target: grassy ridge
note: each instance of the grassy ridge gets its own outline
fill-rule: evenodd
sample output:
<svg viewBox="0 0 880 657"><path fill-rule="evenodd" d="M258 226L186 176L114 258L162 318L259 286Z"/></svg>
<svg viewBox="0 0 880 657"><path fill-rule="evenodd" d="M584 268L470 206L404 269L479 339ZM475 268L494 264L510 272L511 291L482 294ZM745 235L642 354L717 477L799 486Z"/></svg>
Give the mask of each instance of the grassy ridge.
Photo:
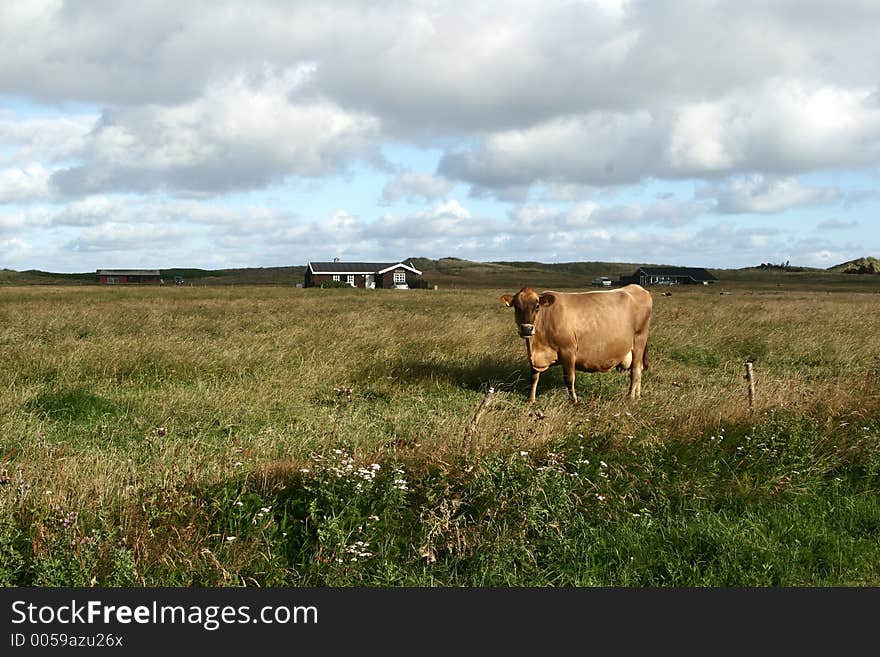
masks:
<svg viewBox="0 0 880 657"><path fill-rule="evenodd" d="M419 291L297 290L290 287L6 287L0 295L0 504L0 582L7 585L511 585L827 585L880 583L880 480L880 322L875 291L744 286L676 289L670 298L656 294L649 369L640 405L625 403L626 376L578 374L580 406L570 406L559 371L542 376L536 405L528 405L524 348L497 297L508 289ZM742 362L755 358L760 410L751 416L746 406ZM472 434L467 429L489 384L501 391Z"/></svg>
<svg viewBox="0 0 880 657"><path fill-rule="evenodd" d="M525 285L543 289L588 288L594 277L607 276L616 281L622 276L631 274L644 263L581 262L555 263L527 262L476 262L455 258L428 259L415 257L404 259L423 272L422 279L431 287L435 285L443 289L506 288L518 289ZM873 291L880 289L880 276L843 274L850 265L863 265L877 259L864 258L825 270L805 268L773 269L748 268L740 269L709 269L725 285L752 289L773 287L800 288L805 287ZM303 282L305 266L213 270L176 268L161 270L162 278L169 283L177 276L182 276L189 285L260 285L293 286ZM80 285L97 284L97 277L93 272L64 274L35 271L17 272L4 269L0 271L0 285Z"/></svg>

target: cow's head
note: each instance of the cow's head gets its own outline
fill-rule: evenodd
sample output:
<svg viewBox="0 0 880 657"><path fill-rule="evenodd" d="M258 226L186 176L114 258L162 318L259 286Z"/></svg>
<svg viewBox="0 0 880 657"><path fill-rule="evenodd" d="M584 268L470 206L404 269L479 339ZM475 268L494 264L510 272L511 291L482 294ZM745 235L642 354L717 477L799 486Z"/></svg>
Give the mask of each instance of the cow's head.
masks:
<svg viewBox="0 0 880 657"><path fill-rule="evenodd" d="M555 296L551 293L538 294L530 288L524 287L515 295L506 294L500 297L503 306L513 307L515 312L515 320L518 326L520 336L524 338L532 337L535 333L535 325L538 314L542 307L550 306L556 301Z"/></svg>

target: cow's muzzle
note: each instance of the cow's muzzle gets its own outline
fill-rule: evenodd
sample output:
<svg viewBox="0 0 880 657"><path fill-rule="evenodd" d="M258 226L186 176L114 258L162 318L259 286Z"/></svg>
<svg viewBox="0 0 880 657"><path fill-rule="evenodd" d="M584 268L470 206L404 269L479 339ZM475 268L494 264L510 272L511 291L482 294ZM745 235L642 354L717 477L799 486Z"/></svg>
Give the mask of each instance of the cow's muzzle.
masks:
<svg viewBox="0 0 880 657"><path fill-rule="evenodd" d="M533 336L535 332L535 328L533 324L519 324L519 333L521 337L525 338Z"/></svg>

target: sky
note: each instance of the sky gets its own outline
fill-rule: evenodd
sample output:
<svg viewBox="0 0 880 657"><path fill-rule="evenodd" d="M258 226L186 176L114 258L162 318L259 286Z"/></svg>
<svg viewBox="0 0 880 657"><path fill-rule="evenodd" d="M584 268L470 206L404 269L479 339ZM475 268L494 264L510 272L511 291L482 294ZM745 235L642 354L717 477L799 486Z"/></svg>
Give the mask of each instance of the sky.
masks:
<svg viewBox="0 0 880 657"><path fill-rule="evenodd" d="M181 0L11 0L0 7L0 269L84 272L104 268L223 268L303 265L309 261L396 261L411 257L547 262L597 261L735 268L771 262L823 268L880 251L880 4L874 0L646 0L529 1Z"/></svg>

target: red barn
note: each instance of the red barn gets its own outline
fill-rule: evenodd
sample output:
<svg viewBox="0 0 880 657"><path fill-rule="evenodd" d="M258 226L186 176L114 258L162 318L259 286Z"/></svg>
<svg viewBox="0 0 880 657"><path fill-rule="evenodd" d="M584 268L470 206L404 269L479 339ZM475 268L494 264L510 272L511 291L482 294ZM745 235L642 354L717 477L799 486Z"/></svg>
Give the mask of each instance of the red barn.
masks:
<svg viewBox="0 0 880 657"><path fill-rule="evenodd" d="M132 284L138 284L157 285L162 283L159 270L104 270L98 269L97 275L101 284L113 285Z"/></svg>

